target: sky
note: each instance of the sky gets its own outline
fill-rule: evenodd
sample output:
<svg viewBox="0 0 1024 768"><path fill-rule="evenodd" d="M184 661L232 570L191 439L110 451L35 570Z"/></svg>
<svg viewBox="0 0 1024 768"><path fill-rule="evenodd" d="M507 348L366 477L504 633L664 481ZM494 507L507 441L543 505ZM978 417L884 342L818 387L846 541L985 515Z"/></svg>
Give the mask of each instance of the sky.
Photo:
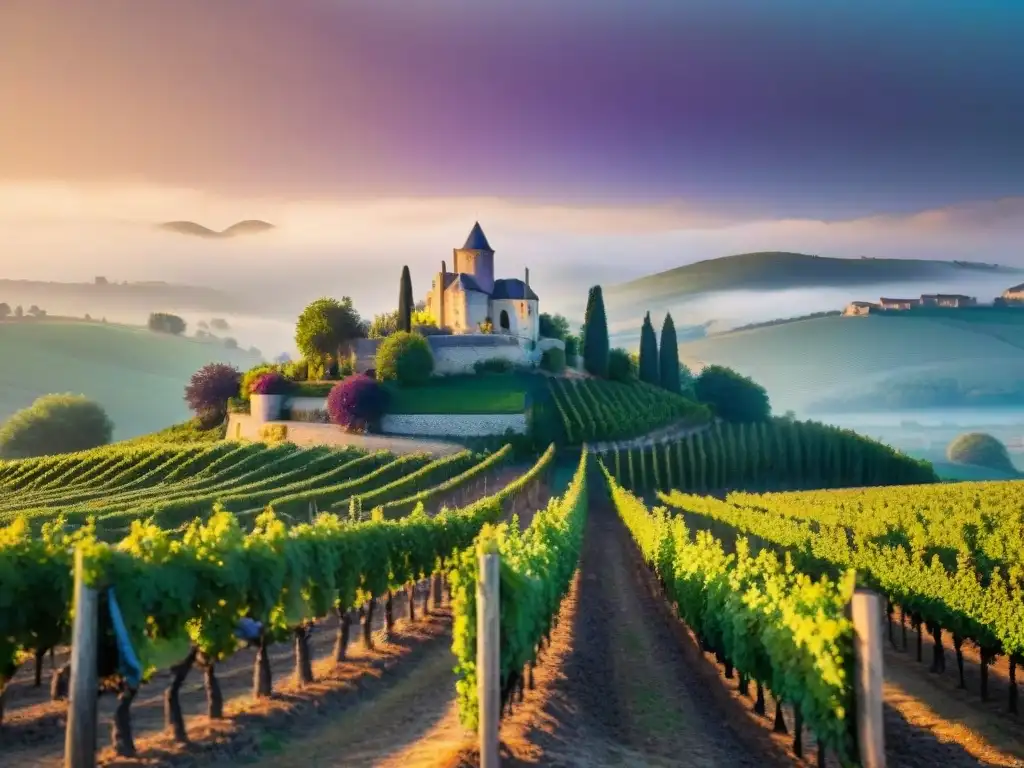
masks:
<svg viewBox="0 0 1024 768"><path fill-rule="evenodd" d="M530 265L537 285L581 279L616 281L700 259L754 250L796 250L826 255L961 258L1024 265L1024 45L1024 4L1018 0L476 0L4 0L0 5L0 271L6 277L89 277L99 269L133 279L250 280L254 290L287 282L297 293L334 285L354 284L357 270L408 263L422 282L479 218L499 255L499 270L517 276ZM241 218L264 218L280 226L276 239L248 245L148 239L151 222L190 218L219 229Z"/></svg>

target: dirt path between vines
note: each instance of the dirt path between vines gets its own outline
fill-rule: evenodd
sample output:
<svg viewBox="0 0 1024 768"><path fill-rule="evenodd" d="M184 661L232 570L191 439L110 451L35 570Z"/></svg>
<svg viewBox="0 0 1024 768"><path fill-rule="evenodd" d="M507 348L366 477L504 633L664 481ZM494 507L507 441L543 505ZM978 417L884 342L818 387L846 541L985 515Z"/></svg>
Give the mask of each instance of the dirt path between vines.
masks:
<svg viewBox="0 0 1024 768"><path fill-rule="evenodd" d="M917 662L916 648L917 632L907 627L908 649L903 651L901 633L898 621L893 624L897 650L886 640L884 648L885 698L887 709L887 751L893 756L905 760L919 750L912 737L908 745L903 735L909 726L916 734L925 734L944 748L945 754L936 756L944 766L959 765L1024 766L1024 720L1007 712L1009 685L1008 664L1004 658L989 668L989 701L980 699L980 660L976 648L964 646L966 690L960 688L956 661L949 637L944 637L946 668L944 673L929 672L934 645L926 632L922 639L922 662ZM896 718L903 723L889 722Z"/></svg>
<svg viewBox="0 0 1024 768"><path fill-rule="evenodd" d="M446 632L444 640L435 644L427 655L397 683L380 696L365 701L352 708L322 720L313 731L280 745L290 764L310 766L344 766L386 768L431 768L456 762L475 737L460 725L455 692L455 658L451 652L451 635ZM549 483L539 486L526 503L515 505L521 527L529 526L534 510L545 506L551 497L562 492L572 473L571 468L559 466L554 469ZM272 768L281 764L280 755L268 754L253 765Z"/></svg>
<svg viewBox="0 0 1024 768"><path fill-rule="evenodd" d="M580 766L769 766L787 764L768 737L750 730L709 686L700 661L687 653L644 581L647 576L625 529L611 508L602 488L592 489L580 571L562 609L559 624L535 674L536 690L502 728L506 765ZM468 754L463 763L474 762Z"/></svg>

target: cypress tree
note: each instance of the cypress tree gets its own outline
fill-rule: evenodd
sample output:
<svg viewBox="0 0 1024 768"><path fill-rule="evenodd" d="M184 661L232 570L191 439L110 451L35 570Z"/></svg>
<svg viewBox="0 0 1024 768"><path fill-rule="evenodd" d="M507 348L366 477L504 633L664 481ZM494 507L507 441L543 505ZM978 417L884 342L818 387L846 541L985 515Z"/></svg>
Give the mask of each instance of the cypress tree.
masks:
<svg viewBox="0 0 1024 768"><path fill-rule="evenodd" d="M583 359L585 370L593 375L604 378L608 377L608 370L610 346L609 341L607 319L601 286L597 285L590 289L584 320Z"/></svg>
<svg viewBox="0 0 1024 768"><path fill-rule="evenodd" d="M661 387L671 392L681 393L680 372L677 334L671 314L667 313L661 331L659 355L659 363L660 383Z"/></svg>
<svg viewBox="0 0 1024 768"><path fill-rule="evenodd" d="M639 377L641 381L654 385L660 386L657 338L650 317L650 313L647 311L641 328L639 358Z"/></svg>
<svg viewBox="0 0 1024 768"><path fill-rule="evenodd" d="M400 282L400 291L398 309L398 331L411 332L412 328L412 314L414 306L413 292L410 272L408 266L404 266L402 270Z"/></svg>

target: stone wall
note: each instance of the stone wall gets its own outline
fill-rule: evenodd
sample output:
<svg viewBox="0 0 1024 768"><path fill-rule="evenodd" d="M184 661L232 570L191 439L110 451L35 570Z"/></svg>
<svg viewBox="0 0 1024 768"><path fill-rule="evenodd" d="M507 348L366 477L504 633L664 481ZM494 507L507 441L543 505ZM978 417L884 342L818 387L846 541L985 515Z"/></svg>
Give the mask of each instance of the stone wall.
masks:
<svg viewBox="0 0 1024 768"><path fill-rule="evenodd" d="M474 363L493 358L505 359L517 365L527 365L530 361L530 356L515 338L496 334L428 335L428 340L434 356L436 375L447 375L472 373ZM362 339L356 343L356 372L364 372L375 367L375 356L379 341L375 339Z"/></svg>
<svg viewBox="0 0 1024 768"><path fill-rule="evenodd" d="M369 452L385 450L395 454L424 453L441 456L457 453L464 449L461 445L436 439L426 440L395 436L350 434L333 425L296 422L262 422L246 414L230 414L227 435L228 440L239 440L262 441L272 430L276 439L287 441L302 447L322 445L350 446Z"/></svg>
<svg viewBox="0 0 1024 768"><path fill-rule="evenodd" d="M381 429L388 434L416 436L428 436L449 435L461 437L473 437L495 435L502 435L510 430L519 434L526 434L528 425L525 413L520 414L454 415L444 415L406 414L385 416L382 420Z"/></svg>

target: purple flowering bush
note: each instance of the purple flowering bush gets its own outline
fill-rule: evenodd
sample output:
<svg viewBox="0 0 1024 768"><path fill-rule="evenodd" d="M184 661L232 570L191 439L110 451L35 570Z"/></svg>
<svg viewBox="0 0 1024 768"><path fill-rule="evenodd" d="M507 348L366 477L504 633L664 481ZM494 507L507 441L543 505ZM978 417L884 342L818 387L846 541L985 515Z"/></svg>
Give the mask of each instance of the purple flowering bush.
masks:
<svg viewBox="0 0 1024 768"><path fill-rule="evenodd" d="M350 430L363 430L370 429L377 425L384 414L388 405L389 395L388 391L373 379L364 375L358 374L349 376L332 388L327 398L327 409L331 422Z"/></svg>
<svg viewBox="0 0 1024 768"><path fill-rule="evenodd" d="M294 382L293 382L277 371L269 371L258 376L252 383L250 389L250 394L263 395L289 395L294 389Z"/></svg>

